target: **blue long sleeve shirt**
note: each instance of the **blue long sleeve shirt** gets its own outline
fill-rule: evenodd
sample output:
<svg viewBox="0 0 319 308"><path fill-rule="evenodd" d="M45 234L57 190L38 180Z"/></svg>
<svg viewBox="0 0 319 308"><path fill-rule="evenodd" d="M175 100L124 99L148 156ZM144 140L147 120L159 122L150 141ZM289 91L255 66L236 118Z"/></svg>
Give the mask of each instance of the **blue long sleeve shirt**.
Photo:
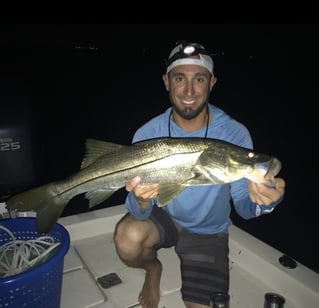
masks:
<svg viewBox="0 0 319 308"><path fill-rule="evenodd" d="M190 232L201 234L213 234L223 232L228 232L228 226L232 223L230 217L232 199L236 211L241 217L248 219L256 217L262 214L271 212L280 200L269 206L260 206L254 203L250 200L247 186L247 180L244 178L231 183L206 186L194 186L188 187L166 206L162 207L177 223ZM247 148L253 149L253 143L249 132L245 126L231 117L221 109L209 103L209 111L212 119L209 123L207 137L219 139ZM147 139L165 137L169 136L176 137L204 137L205 133L206 127L190 133L183 130L170 119L171 107L166 110L166 111L147 122L136 131L133 137L133 143ZM152 200L147 209L140 209L132 191L126 197L125 204L128 210L133 217L139 220L145 219L150 215L152 208L156 203L156 199Z"/></svg>

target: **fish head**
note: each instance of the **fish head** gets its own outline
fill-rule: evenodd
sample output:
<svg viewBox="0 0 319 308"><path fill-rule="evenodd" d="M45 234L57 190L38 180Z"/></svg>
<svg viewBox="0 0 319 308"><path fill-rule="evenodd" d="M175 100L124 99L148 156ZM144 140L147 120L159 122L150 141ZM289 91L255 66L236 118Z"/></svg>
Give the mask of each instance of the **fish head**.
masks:
<svg viewBox="0 0 319 308"><path fill-rule="evenodd" d="M281 169L282 164L281 163L276 157L269 156L264 154L258 154L254 153L255 157L254 156L255 163L254 163L252 171L245 176L248 179L253 181L257 183L262 183L268 186L273 187L275 186L275 177L277 176Z"/></svg>
<svg viewBox="0 0 319 308"><path fill-rule="evenodd" d="M217 144L209 148L201 154L196 164L194 173L197 175L197 181L205 182L212 184L220 184L229 183L240 179L253 172L256 161L256 157L245 149L225 143L219 142Z"/></svg>
<svg viewBox="0 0 319 308"><path fill-rule="evenodd" d="M202 182L207 181L213 184L219 184L232 182L240 179L244 177L258 183L263 183L273 187L274 182L274 178L279 172L281 168L281 162L276 158L266 154L258 153L248 149L231 145L232 144L220 144L220 148L215 147L207 150L201 155L196 166L197 173L202 174L198 177Z"/></svg>
<svg viewBox="0 0 319 308"><path fill-rule="evenodd" d="M272 187L275 182L274 178L279 172L281 168L281 162L276 158L266 154L258 153L248 149L228 145L223 151L208 151L203 155L201 157L201 173L213 183L229 183L240 179L244 177L258 183L262 183Z"/></svg>

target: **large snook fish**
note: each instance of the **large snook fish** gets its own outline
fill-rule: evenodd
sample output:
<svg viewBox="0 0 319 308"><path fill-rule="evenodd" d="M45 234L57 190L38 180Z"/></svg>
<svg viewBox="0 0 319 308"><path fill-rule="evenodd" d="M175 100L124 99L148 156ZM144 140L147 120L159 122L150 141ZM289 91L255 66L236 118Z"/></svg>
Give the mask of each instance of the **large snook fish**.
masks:
<svg viewBox="0 0 319 308"><path fill-rule="evenodd" d="M47 233L57 221L68 202L76 195L84 193L89 202L90 209L108 198L116 191L123 187L133 177L140 176L143 184L152 183L159 183L158 206L165 206L188 186L223 184L238 180L244 177L253 181L272 186L274 179L281 169L281 164L277 158L234 145L227 142L215 139L191 138L159 138L144 141L130 145L122 145L91 139L86 140L86 154L82 162L80 171L64 180L52 182L39 187L28 190L11 197L7 202L7 208L19 211L36 211L37 231Z"/></svg>

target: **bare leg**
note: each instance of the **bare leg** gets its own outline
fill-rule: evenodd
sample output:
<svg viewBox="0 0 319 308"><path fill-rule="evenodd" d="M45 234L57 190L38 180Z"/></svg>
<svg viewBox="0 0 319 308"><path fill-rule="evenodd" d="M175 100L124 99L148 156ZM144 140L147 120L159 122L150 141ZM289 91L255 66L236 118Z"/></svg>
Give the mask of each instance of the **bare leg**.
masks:
<svg viewBox="0 0 319 308"><path fill-rule="evenodd" d="M157 308L160 300L160 281L162 269L162 266L159 260L157 258L151 262L147 264L144 268L146 270L145 279L143 286L138 298L139 302L143 307L148 308Z"/></svg>
<svg viewBox="0 0 319 308"><path fill-rule="evenodd" d="M121 260L128 266L136 268L140 268L145 270L145 278L143 286L138 298L139 302L143 308L157 308L160 300L160 280L162 271L162 267L161 263L158 259L156 250L153 248L155 244L159 242L159 234L157 228L151 220L138 221L129 216L128 215L125 219L120 221L115 230L114 240L117 252Z"/></svg>

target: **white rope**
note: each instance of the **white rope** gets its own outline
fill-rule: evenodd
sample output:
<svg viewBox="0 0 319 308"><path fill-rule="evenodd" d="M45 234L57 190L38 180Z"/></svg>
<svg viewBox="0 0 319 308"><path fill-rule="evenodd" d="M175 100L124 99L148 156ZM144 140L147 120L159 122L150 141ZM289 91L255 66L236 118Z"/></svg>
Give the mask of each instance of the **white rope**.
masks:
<svg viewBox="0 0 319 308"><path fill-rule="evenodd" d="M6 243L0 247L0 278L6 277L18 274L34 266L38 263L42 263L49 258L50 254L56 247L60 245L60 242L55 242L54 238L48 235L39 237L40 238L25 240L17 240L12 232L7 228L1 225L0 224L0 229L1 229L8 233L12 240Z"/></svg>

